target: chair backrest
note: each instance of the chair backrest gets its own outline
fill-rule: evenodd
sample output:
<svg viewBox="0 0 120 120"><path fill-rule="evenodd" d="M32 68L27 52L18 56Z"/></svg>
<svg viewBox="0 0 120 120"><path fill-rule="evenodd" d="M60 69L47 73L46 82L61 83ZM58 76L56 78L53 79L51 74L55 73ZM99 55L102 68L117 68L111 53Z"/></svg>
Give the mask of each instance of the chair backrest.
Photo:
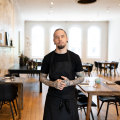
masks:
<svg viewBox="0 0 120 120"><path fill-rule="evenodd" d="M93 68L93 64L90 64L89 69L90 73L91 72Z"/></svg>
<svg viewBox="0 0 120 120"><path fill-rule="evenodd" d="M115 69L119 68L118 67L119 62L115 62Z"/></svg>
<svg viewBox="0 0 120 120"><path fill-rule="evenodd" d="M98 65L98 66L101 70L102 66L102 63L99 62Z"/></svg>
<svg viewBox="0 0 120 120"><path fill-rule="evenodd" d="M17 93L18 89L16 85L12 84L1 84L0 82L0 101L9 101L13 100L17 97Z"/></svg>
<svg viewBox="0 0 120 120"><path fill-rule="evenodd" d="M98 67L98 62L96 61L94 61L95 67Z"/></svg>
<svg viewBox="0 0 120 120"><path fill-rule="evenodd" d="M37 62L39 67L40 66L42 65L42 62Z"/></svg>
<svg viewBox="0 0 120 120"><path fill-rule="evenodd" d="M119 62L112 62L113 63L109 66L112 68L115 69L119 68L118 67Z"/></svg>

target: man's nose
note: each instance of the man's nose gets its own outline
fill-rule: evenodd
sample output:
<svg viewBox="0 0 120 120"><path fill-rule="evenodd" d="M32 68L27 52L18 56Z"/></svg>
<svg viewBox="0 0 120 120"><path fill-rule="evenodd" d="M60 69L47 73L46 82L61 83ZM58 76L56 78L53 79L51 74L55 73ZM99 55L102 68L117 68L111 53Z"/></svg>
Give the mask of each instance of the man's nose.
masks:
<svg viewBox="0 0 120 120"><path fill-rule="evenodd" d="M60 36L59 38L60 42L62 39Z"/></svg>

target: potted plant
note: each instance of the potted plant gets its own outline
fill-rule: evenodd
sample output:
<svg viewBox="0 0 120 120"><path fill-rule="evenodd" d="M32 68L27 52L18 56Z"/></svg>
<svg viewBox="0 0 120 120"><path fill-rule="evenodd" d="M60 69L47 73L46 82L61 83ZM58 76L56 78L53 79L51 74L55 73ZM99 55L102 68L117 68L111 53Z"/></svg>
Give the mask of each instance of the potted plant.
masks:
<svg viewBox="0 0 120 120"><path fill-rule="evenodd" d="M23 55L22 53L19 57L19 62L20 66L26 66L27 62L29 59L28 57Z"/></svg>

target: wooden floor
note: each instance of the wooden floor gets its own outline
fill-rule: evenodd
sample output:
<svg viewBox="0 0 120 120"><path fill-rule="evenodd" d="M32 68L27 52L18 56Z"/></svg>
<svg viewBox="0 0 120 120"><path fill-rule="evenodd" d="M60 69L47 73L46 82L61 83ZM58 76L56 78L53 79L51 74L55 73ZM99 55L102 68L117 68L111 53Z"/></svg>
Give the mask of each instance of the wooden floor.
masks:
<svg viewBox="0 0 120 120"><path fill-rule="evenodd" d="M43 85L43 93L39 93L39 87L38 76L31 77L27 75L20 76L25 78L24 85L24 97L23 99L24 103L23 107L21 120L43 120L43 115L45 99L47 91L48 86ZM4 105L2 109L1 111L0 109L0 120L12 120L11 112L10 109L9 105ZM120 120L120 116L118 117L117 117L115 105L110 105L110 106L108 114L108 120ZM97 117L97 108L93 108L94 119L97 120L103 120L105 119L106 105L105 103L100 113L99 117ZM107 79L111 81L120 80L120 78L119 76L113 77L108 76L106 77L100 76ZM85 116L84 111L79 111L79 120L85 120ZM93 100L96 104L96 96L95 97L94 95ZM16 116L15 119L18 120L18 116ZM120 105L119 108L119 115L120 113Z"/></svg>

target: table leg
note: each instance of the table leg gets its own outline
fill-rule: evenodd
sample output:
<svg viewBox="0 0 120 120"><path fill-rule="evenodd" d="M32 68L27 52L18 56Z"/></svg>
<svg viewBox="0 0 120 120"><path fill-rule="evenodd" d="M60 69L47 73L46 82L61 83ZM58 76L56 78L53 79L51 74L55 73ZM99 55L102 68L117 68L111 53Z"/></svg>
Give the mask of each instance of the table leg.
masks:
<svg viewBox="0 0 120 120"><path fill-rule="evenodd" d="M97 110L99 110L99 97L97 95Z"/></svg>
<svg viewBox="0 0 120 120"><path fill-rule="evenodd" d="M105 68L106 64L104 64L104 77L105 75Z"/></svg>
<svg viewBox="0 0 120 120"><path fill-rule="evenodd" d="M111 68L110 71L110 76L112 76L111 72Z"/></svg>
<svg viewBox="0 0 120 120"><path fill-rule="evenodd" d="M42 93L42 82L40 82L40 93Z"/></svg>
<svg viewBox="0 0 120 120"><path fill-rule="evenodd" d="M18 84L18 118L21 119L21 111L23 108L23 84Z"/></svg>
<svg viewBox="0 0 120 120"><path fill-rule="evenodd" d="M114 65L114 76L116 76L115 67Z"/></svg>
<svg viewBox="0 0 120 120"><path fill-rule="evenodd" d="M92 96L89 92L88 96L88 100L87 111L86 120L89 120L90 118L91 105L92 101Z"/></svg>
<svg viewBox="0 0 120 120"><path fill-rule="evenodd" d="M42 93L42 82L40 82L40 75L39 73L39 77L40 87L40 93Z"/></svg>
<svg viewBox="0 0 120 120"><path fill-rule="evenodd" d="M90 78L90 68L88 66L88 75Z"/></svg>

